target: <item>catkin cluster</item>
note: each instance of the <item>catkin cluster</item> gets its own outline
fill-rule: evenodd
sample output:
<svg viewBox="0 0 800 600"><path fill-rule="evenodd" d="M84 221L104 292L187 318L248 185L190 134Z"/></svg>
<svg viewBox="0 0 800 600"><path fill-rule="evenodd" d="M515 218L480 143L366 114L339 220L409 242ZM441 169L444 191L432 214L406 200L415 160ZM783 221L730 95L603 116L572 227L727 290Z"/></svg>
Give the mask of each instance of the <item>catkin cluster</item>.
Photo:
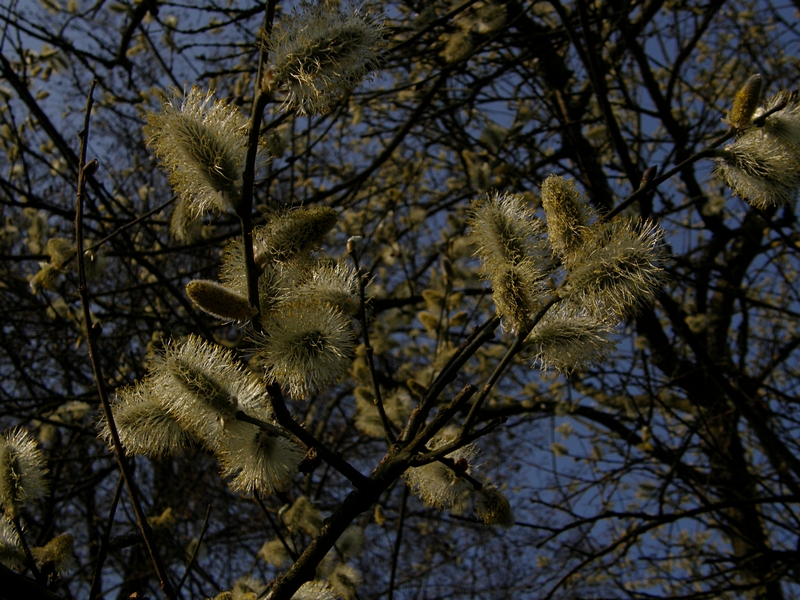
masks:
<svg viewBox="0 0 800 600"><path fill-rule="evenodd" d="M764 106L759 106L761 80L760 76L752 76L737 95L727 120L735 131L734 140L724 148L716 152L717 165L715 172L736 194L758 208L765 208L787 204L795 200L800 186L800 104L797 92L778 94L767 101Z"/></svg>
<svg viewBox="0 0 800 600"><path fill-rule="evenodd" d="M552 175L542 185L542 202L547 224L539 220L521 196L510 194L494 194L474 202L470 219L471 233L481 265L481 273L491 284L497 312L513 333L526 336L536 361L544 368L568 371L601 359L613 348L613 331L619 321L653 298L663 279L660 250L663 231L650 221L635 224L621 218L606 222L598 221L572 181ZM547 284L559 278L561 284L551 291Z"/></svg>

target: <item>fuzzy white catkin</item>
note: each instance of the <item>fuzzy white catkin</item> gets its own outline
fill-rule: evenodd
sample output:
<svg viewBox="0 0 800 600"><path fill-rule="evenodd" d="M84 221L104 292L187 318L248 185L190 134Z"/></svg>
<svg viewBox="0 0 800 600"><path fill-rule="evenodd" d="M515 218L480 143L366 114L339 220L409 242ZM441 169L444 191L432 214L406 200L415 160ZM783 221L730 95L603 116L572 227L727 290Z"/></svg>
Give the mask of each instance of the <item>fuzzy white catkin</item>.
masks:
<svg viewBox="0 0 800 600"><path fill-rule="evenodd" d="M354 354L354 341L349 318L331 305L311 300L307 300L284 305L274 312L264 324L264 334L256 336L255 361L263 367L269 380L287 388L290 396L295 399L302 399L337 381L349 371Z"/></svg>
<svg viewBox="0 0 800 600"><path fill-rule="evenodd" d="M276 491L282 491L287 489L304 455L303 449L284 437L268 434L250 423L236 422L227 426L217 454L223 467L223 477L233 477L228 486L234 491L247 494L255 492L261 495L272 494ZM262 409L256 416L266 422L269 418L269 411Z"/></svg>
<svg viewBox="0 0 800 600"><path fill-rule="evenodd" d="M127 454L132 455L137 454L154 457L169 456L190 445L195 439L180 426L174 417L167 412L155 392L164 382L158 378L146 378L131 386L122 387L117 390L112 406L112 412L120 441ZM113 444L111 433L105 418L100 419L100 436L109 445Z"/></svg>
<svg viewBox="0 0 800 600"><path fill-rule="evenodd" d="M263 381L242 367L235 359L230 351L192 335L184 342L174 342L167 344L163 352L151 358L150 370L153 377L158 378L160 385L153 391L164 408L183 428L198 438L210 449L215 450L221 442L224 427L235 420L235 414L238 409L266 405L268 401Z"/></svg>
<svg viewBox="0 0 800 600"><path fill-rule="evenodd" d="M338 3L303 4L289 16L276 22L267 43L273 61L271 86L284 94L283 109L288 110L295 109L301 114L311 115L325 113L333 102L349 93L369 71L377 65L383 45L382 24L352 6L340 10Z"/></svg>
<svg viewBox="0 0 800 600"><path fill-rule="evenodd" d="M586 235L585 241L574 253L569 265L567 280L561 294L579 310L586 311L592 316L605 320L615 321L635 312L641 305L652 300L664 280L661 249L664 232L658 225L647 220L636 224L621 218L592 226Z"/></svg>
<svg viewBox="0 0 800 600"><path fill-rule="evenodd" d="M567 373L593 362L597 362L605 358L614 349L613 328L611 324L586 313L575 313L562 305L551 309L533 329L527 340L534 353L534 365L538 363L543 371L553 369L559 372Z"/></svg>
<svg viewBox="0 0 800 600"><path fill-rule="evenodd" d="M145 129L148 144L152 147L168 172L170 181L181 200L181 208L189 218L195 218L211 210L222 211L230 208L235 209L239 202L248 141L246 119L236 107L218 100L212 101L213 95L193 86L183 100L175 98L165 100L161 113L148 113Z"/></svg>
<svg viewBox="0 0 800 600"><path fill-rule="evenodd" d="M544 278L540 267L547 261L550 251L546 244L544 223L537 218L521 196L495 193L473 203L469 222L471 238L476 248L475 254L481 259L480 274L491 282L498 315L503 318L512 332L518 332L524 328L528 320L537 309L539 300L544 294Z"/></svg>
<svg viewBox="0 0 800 600"><path fill-rule="evenodd" d="M458 476L451 468L440 462L435 461L422 466L408 469L405 474L406 481L410 488L428 504L438 509L444 509L459 513L466 508L470 493L473 489L472 485L464 478ZM457 462L462 461L470 462L477 454L476 448L472 445L467 445L448 454L447 457ZM429 449L434 450L452 441L446 438L442 438L428 443Z"/></svg>
<svg viewBox="0 0 800 600"><path fill-rule="evenodd" d="M586 205L573 181L551 174L542 185L542 205L545 212L550 244L555 252L563 258L568 259L572 251L579 247L586 233L591 211Z"/></svg>
<svg viewBox="0 0 800 600"><path fill-rule="evenodd" d="M737 133L733 142L716 152L717 164L714 174L724 180L734 193L758 208L786 205L795 200L800 189L800 104L796 94L783 93L771 98L765 106L756 110L753 118L757 119L784 103L784 107L766 117L762 127L749 127Z"/></svg>
<svg viewBox="0 0 800 600"><path fill-rule="evenodd" d="M33 437L26 431L21 428L4 433L0 440L0 503L10 517L17 517L22 506L41 499L48 495L48 487L46 479L47 471L44 458Z"/></svg>

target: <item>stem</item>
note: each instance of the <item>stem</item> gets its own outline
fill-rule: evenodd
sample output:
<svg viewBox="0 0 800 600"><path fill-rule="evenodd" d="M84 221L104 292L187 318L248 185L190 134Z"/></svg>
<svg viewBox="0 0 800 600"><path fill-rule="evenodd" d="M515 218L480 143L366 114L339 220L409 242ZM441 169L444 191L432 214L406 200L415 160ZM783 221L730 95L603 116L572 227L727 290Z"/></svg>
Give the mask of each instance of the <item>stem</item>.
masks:
<svg viewBox="0 0 800 600"><path fill-rule="evenodd" d="M393 600L397 568L399 557L399 553L402 541L402 534L406 512L407 501L409 494L409 487L404 484L401 499L400 514L399 512L397 530L392 556L388 596L388 600Z"/></svg>
<svg viewBox="0 0 800 600"><path fill-rule="evenodd" d="M408 449L399 449L395 444L368 479L369 485L351 492L328 519L324 523L318 534L286 573L275 580L273 584L264 590L259 597L271 600L290 600L302 584L315 578L316 568L354 519L375 504L379 499L381 494L400 477L407 467L411 456Z"/></svg>
<svg viewBox="0 0 800 600"><path fill-rule="evenodd" d="M109 512L106 529L102 536L95 567L89 596L89 600L95 600L100 597L102 577L101 576L103 565L107 556L111 533L118 504L124 484L123 476L120 476L115 491L111 506Z"/></svg>
<svg viewBox="0 0 800 600"><path fill-rule="evenodd" d="M399 439L401 441L407 441L414 438L427 417L439 395L449 383L453 381L462 367L486 341L494 337L494 332L501 320L495 316L479 327L475 328L468 338L462 343L458 350L451 358L434 381L425 397L413 412Z"/></svg>
<svg viewBox="0 0 800 600"><path fill-rule="evenodd" d="M641 196L654 190L663 182L682 170L687 166L696 162L704 158L708 158L715 155L715 149L723 143L733 137L735 133L734 129L730 129L725 133L711 143L707 149L700 151L686 159L662 175L650 181L643 185L610 211L601 217L600 221L608 221L630 205Z"/></svg>
<svg viewBox="0 0 800 600"><path fill-rule="evenodd" d="M258 291L258 278L260 273L255 264L253 248L253 226L252 213L255 179L255 169L257 160L259 136L264 110L272 95L265 91L262 85L263 71L267 58L267 52L263 45L259 55L258 72L251 115L248 127L248 145L244 171L242 178L242 189L241 198L236 210L240 223L243 241L248 288L248 296L251 304L257 311L251 320L254 329L261 330L260 302ZM266 8L263 27L268 36L274 17L276 0L268 0Z"/></svg>
<svg viewBox="0 0 800 600"><path fill-rule="evenodd" d="M279 424L295 436L309 448L316 448L320 457L347 478L359 489L363 490L371 487L369 479L357 470L340 456L329 449L301 425L295 421L285 404L282 393L279 386L273 384L267 387L274 415Z"/></svg>
<svg viewBox="0 0 800 600"><path fill-rule="evenodd" d="M523 348L526 340L532 329L543 317L550 308L562 300L557 296L549 299L518 335L515 341L500 361L476 400L472 405L458 436L459 439L468 434L470 429L476 418L479 410L483 402L488 395L494 385L500 378L505 370L511 363L516 356Z"/></svg>
<svg viewBox="0 0 800 600"><path fill-rule="evenodd" d="M87 99L83 129L80 133L81 142L78 166L78 188L76 196L76 208L75 225L79 283L78 287L86 330L85 334L94 377L103 411L109 428L115 457L122 473L143 538L163 591L168 598L175 600L176 596L154 542L152 532L140 502L137 489L118 434L104 382L97 341L101 332L101 327L92 323L89 296L86 281L83 230L83 207L87 170L96 168L96 161L86 165L86 158L91 110L93 103L93 93L97 83L96 79L92 83Z"/></svg>
<svg viewBox="0 0 800 600"><path fill-rule="evenodd" d="M395 442L395 437L392 425L386 413L379 386L377 373L374 363L374 350L371 346L369 337L368 320L366 310L366 300L365 296L366 276L362 274L358 259L357 251L354 244L348 243L348 251L353 261L359 276L359 291L360 295L359 314L359 320L361 323L364 340L366 356L372 379L375 398L375 403L379 413L386 438L390 444Z"/></svg>
<svg viewBox="0 0 800 600"><path fill-rule="evenodd" d="M26 559L26 565L32 572L37 582L42 583L46 583L46 580L36 565L35 559L33 557L29 546L26 539L18 516L14 516L11 520Z"/></svg>
<svg viewBox="0 0 800 600"><path fill-rule="evenodd" d="M208 529L211 505L208 505L197 543L194 548L187 564L183 575L176 586L176 591L179 592L186 580L196 559L196 558L205 535Z"/></svg>

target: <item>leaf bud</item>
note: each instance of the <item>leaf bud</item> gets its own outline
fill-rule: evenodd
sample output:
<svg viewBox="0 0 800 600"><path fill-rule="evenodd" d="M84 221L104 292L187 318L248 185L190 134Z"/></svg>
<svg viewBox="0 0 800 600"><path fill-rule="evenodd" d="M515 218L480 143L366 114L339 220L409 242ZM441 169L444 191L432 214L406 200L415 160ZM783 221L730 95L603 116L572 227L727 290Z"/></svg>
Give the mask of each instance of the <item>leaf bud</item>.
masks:
<svg viewBox="0 0 800 600"><path fill-rule="evenodd" d="M186 289L187 295L199 308L205 312L223 319L237 321L246 321L257 312L250 304L248 298L216 282L208 280L193 280L187 284Z"/></svg>

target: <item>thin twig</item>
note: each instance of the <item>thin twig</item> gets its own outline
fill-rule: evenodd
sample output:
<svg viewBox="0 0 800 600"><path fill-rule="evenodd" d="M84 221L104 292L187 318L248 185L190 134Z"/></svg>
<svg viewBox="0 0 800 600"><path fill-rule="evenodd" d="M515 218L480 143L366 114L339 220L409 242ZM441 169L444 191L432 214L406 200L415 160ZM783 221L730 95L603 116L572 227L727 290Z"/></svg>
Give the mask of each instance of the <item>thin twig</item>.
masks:
<svg viewBox="0 0 800 600"><path fill-rule="evenodd" d="M89 600L94 600L100 596L100 587L102 580L101 574L103 565L107 555L112 528L114 522L116 511L124 484L124 480L121 474L116 486L114 495L107 520L106 529L101 537L100 546L96 560L89 597Z"/></svg>
<svg viewBox="0 0 800 600"><path fill-rule="evenodd" d="M297 560L298 554L286 540L284 535L282 534L278 525L260 498L256 495L254 495L253 500L258 504L271 526L275 534L283 546L292 561Z"/></svg>
<svg viewBox="0 0 800 600"><path fill-rule="evenodd" d="M46 579L36 565L35 559L33 557L30 548L24 535L23 529L21 525L19 517L15 516L11 520L26 559L25 564L32 572L37 582L44 584L47 584Z"/></svg>
<svg viewBox="0 0 800 600"><path fill-rule="evenodd" d="M359 277L359 319L361 323L365 347L365 352L368 366L371 374L375 399L375 404L378 410L386 438L390 444L395 442L395 437L392 425L387 416L380 389L377 373L374 362L374 350L370 343L365 291L366 285L366 275L362 274L361 268L359 263L357 249L354 242L348 241L347 248L355 266Z"/></svg>
<svg viewBox="0 0 800 600"><path fill-rule="evenodd" d="M660 176L646 182L619 204L607 213L601 216L601 221L608 221L630 205L641 196L645 194L653 191L662 183L688 166L704 158L708 158L714 156L716 152L716 148L733 137L736 132L731 128L709 144L708 148L704 149L689 157L671 169Z"/></svg>
<svg viewBox="0 0 800 600"><path fill-rule="evenodd" d="M413 412L399 438L400 441L407 441L414 438L440 394L448 384L452 382L465 363L469 360L486 341L494 337L494 331L500 323L500 319L495 316L482 325L474 329L441 371L418 407Z"/></svg>
<svg viewBox="0 0 800 600"><path fill-rule="evenodd" d="M561 297L555 295L548 300L531 320L519 333L515 341L500 361L481 391L481 393L472 405L468 414L457 437L460 438L468 434L471 427L475 420L483 402L493 387L516 356L524 347L526 339L535 325L542 319L549 309L562 300Z"/></svg>
<svg viewBox="0 0 800 600"><path fill-rule="evenodd" d="M269 435L275 437L282 437L290 440L291 441L295 441L294 437L290 435L282 429L262 420L252 416L242 411L236 411L235 418L240 421L249 423L257 427Z"/></svg>
<svg viewBox="0 0 800 600"><path fill-rule="evenodd" d="M86 331L87 346L99 397L112 440L113 450L129 493L136 518L162 589L168 598L175 599L176 595L169 580L153 539L152 531L142 508L137 491L114 420L104 381L97 342L101 331L100 326L93 324L86 280L83 229L83 207L86 179L97 167L97 160L86 165L86 158L91 111L93 103L93 93L97 83L95 79L92 83L87 99L83 129L80 133L81 144L78 165L78 187L76 197L76 210L75 223L78 266L79 291Z"/></svg>
<svg viewBox="0 0 800 600"><path fill-rule="evenodd" d="M176 593L179 593L187 578L195 561L204 537L208 528L211 505L208 505L197 543L194 547L191 555L184 572L176 587Z"/></svg>
<svg viewBox="0 0 800 600"><path fill-rule="evenodd" d="M406 512L407 501L409 494L409 487L404 484L401 499L400 512L398 518L397 530L393 549L392 556L388 594L388 600L393 600L394 596L396 573L399 559L399 555L402 539L402 534Z"/></svg>
<svg viewBox="0 0 800 600"><path fill-rule="evenodd" d="M300 424L295 421L285 404L282 392L279 386L272 384L268 388L272 409L278 423L294 435L309 448L315 448L318 452L320 457L354 484L358 489L365 489L371 486L370 479L363 475L339 455L333 452L323 444Z"/></svg>

